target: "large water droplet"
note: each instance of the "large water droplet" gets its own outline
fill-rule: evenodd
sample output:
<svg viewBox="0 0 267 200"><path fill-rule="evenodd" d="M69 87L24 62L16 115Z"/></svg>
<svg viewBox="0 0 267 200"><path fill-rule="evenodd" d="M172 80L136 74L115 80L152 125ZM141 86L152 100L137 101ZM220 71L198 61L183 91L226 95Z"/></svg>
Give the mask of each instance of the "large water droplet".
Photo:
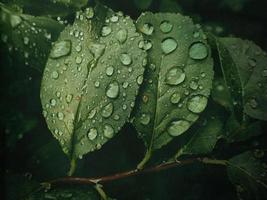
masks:
<svg viewBox="0 0 267 200"><path fill-rule="evenodd" d="M175 51L178 45L176 41L172 38L168 38L164 39L161 43L161 45L162 51L166 54L168 54L174 51L174 49Z"/></svg>
<svg viewBox="0 0 267 200"><path fill-rule="evenodd" d="M95 59L97 59L101 56L103 55L104 51L106 46L103 44L93 43L95 44L91 44L89 48L90 52L94 55Z"/></svg>
<svg viewBox="0 0 267 200"><path fill-rule="evenodd" d="M205 59L208 55L208 49L206 45L204 43L200 42L197 42L192 44L189 50L189 55L192 59L199 60Z"/></svg>
<svg viewBox="0 0 267 200"><path fill-rule="evenodd" d="M151 119L149 114L147 114L143 113L140 118L140 120L141 124L146 125L148 125L150 121L150 119Z"/></svg>
<svg viewBox="0 0 267 200"><path fill-rule="evenodd" d="M106 93L107 97L112 98L117 98L117 97L119 94L120 88L119 90L119 85L117 81L112 81L114 82L111 82L108 86L106 90Z"/></svg>
<svg viewBox="0 0 267 200"><path fill-rule="evenodd" d="M71 41L69 40L64 40L62 41L56 42L53 46L52 51L51 49L50 57L53 58L57 58L68 55L70 53L71 49Z"/></svg>
<svg viewBox="0 0 267 200"><path fill-rule="evenodd" d="M96 128L91 128L88 133L88 137L90 140L94 140L96 138L98 133Z"/></svg>
<svg viewBox="0 0 267 200"><path fill-rule="evenodd" d="M171 103L176 104L180 102L181 96L179 93L174 93L172 94L170 99Z"/></svg>
<svg viewBox="0 0 267 200"><path fill-rule="evenodd" d="M170 126L167 130L170 135L176 137L174 136L178 136L185 132L190 126L190 123L188 121L184 120L179 120L177 121L173 121L170 125Z"/></svg>
<svg viewBox="0 0 267 200"><path fill-rule="evenodd" d="M113 111L113 105L111 102L109 103L105 106L104 107L102 110L101 115L106 118L110 117L112 115Z"/></svg>
<svg viewBox="0 0 267 200"><path fill-rule="evenodd" d="M114 72L114 68L112 66L108 66L106 69L106 72L107 76L112 76Z"/></svg>
<svg viewBox="0 0 267 200"><path fill-rule="evenodd" d="M153 45L152 45L151 41L147 40L142 40L138 43L138 47L141 49L147 50L151 49Z"/></svg>
<svg viewBox="0 0 267 200"><path fill-rule="evenodd" d="M120 55L120 59L123 65L127 65L126 66L131 64L132 60L129 54L125 53L124 53Z"/></svg>
<svg viewBox="0 0 267 200"><path fill-rule="evenodd" d="M108 138L112 138L114 135L114 130L112 126L108 124L104 125L104 131L103 129L104 133L104 136Z"/></svg>
<svg viewBox="0 0 267 200"><path fill-rule="evenodd" d="M185 74L183 70L184 69L182 69L178 67L172 67L167 73L166 78L165 80L167 84L172 85L177 85L181 83L185 80Z"/></svg>
<svg viewBox="0 0 267 200"><path fill-rule="evenodd" d="M173 26L169 21L164 21L160 24L160 28L163 33L168 33L172 30Z"/></svg>
<svg viewBox="0 0 267 200"><path fill-rule="evenodd" d="M102 36L108 36L112 31L111 27L107 26L103 26L102 31L101 32Z"/></svg>
<svg viewBox="0 0 267 200"><path fill-rule="evenodd" d="M122 44L126 41L127 37L127 30L123 29L119 30L116 34L116 39Z"/></svg>
<svg viewBox="0 0 267 200"><path fill-rule="evenodd" d="M196 113L201 113L206 107L208 101L207 97L200 95L196 95L198 96L193 96L192 98L188 100L187 105L187 107L191 112Z"/></svg>
<svg viewBox="0 0 267 200"><path fill-rule="evenodd" d="M145 23L141 29L140 29L142 33L146 34L147 35L152 35L152 34L154 30L154 28L152 24L146 23Z"/></svg>

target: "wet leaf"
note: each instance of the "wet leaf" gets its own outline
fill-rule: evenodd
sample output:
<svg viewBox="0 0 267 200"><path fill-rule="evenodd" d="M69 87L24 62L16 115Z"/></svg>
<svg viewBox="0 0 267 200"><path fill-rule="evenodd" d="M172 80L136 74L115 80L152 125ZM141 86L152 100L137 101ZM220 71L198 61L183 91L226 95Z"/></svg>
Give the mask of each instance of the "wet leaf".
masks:
<svg viewBox="0 0 267 200"><path fill-rule="evenodd" d="M206 37L199 26L195 26L190 19L179 14L158 14L146 13L141 15L137 22L137 29L142 32L145 38L145 42L139 45L141 48L148 49L148 63L144 81L134 115L134 124L140 136L144 141L149 152L160 148L169 142L174 138L184 133L198 119L199 115L206 107L212 85L213 73L213 62L210 55L210 49L206 41Z"/></svg>
<svg viewBox="0 0 267 200"><path fill-rule="evenodd" d="M59 33L63 30L64 26L60 24L52 19L47 17L36 17L28 15L23 14L15 11L7 7L0 3L1 9L0 15L1 33L1 42L4 43L9 54L10 55L15 55L15 59L21 61L25 65L36 69L42 71L46 61L49 52L51 47L51 43L58 37ZM19 65L17 62L15 66Z"/></svg>
<svg viewBox="0 0 267 200"><path fill-rule="evenodd" d="M267 70L266 66L267 60L266 52L265 52L252 42L235 38L215 38L216 46L221 63L221 68L223 72L226 85L229 89L229 94L230 92L233 108L233 112L238 120L242 122L243 114L244 113L248 114L250 117L262 120L267 120L267 107L266 103L267 99Z"/></svg>
<svg viewBox="0 0 267 200"><path fill-rule="evenodd" d="M234 157L229 160L227 169L228 175L232 183L236 185L238 194L243 199L263 199L267 198L267 173L265 164L255 157L262 156L256 152L252 152L248 151ZM256 151L261 151L260 149Z"/></svg>
<svg viewBox="0 0 267 200"><path fill-rule="evenodd" d="M143 64L146 60L146 55L145 51L138 48L138 43L143 40L141 35L137 32L132 20L101 5L98 5L94 8L88 8L83 12L78 12L74 24L67 27L61 34L58 40L53 46L44 72L41 91L41 97L43 109L43 113L49 128L52 133L59 141L65 153L72 159L82 158L84 154L101 148L103 144L115 136L128 119L131 111L134 105L135 98L139 87L138 79L143 76L144 69Z"/></svg>

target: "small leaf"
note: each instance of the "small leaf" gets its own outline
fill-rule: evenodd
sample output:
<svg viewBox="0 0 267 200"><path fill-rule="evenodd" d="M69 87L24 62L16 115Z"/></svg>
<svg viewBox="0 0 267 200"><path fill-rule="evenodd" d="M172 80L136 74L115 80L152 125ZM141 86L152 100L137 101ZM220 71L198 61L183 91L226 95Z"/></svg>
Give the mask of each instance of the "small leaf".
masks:
<svg viewBox="0 0 267 200"><path fill-rule="evenodd" d="M267 99L267 70L266 66L267 62L267 57L265 52L260 49L261 48L249 41L245 41L237 38L219 38L215 39L217 47L218 53L221 63L221 68L223 72L225 81L230 93L233 105L233 110L236 117L240 121L242 121L242 115L244 111L247 114L251 117L262 120L267 120L267 107L266 103Z"/></svg>
<svg viewBox="0 0 267 200"><path fill-rule="evenodd" d="M51 47L51 43L56 39L64 27L64 26L60 24L52 19L47 17L36 17L16 12L11 9L0 3L1 9L0 15L1 33L1 40L6 46L10 55L16 54L15 59L20 61L27 66L35 68L42 71L44 65ZM19 65L17 62L15 66Z"/></svg>
<svg viewBox="0 0 267 200"><path fill-rule="evenodd" d="M132 20L128 17L124 17L121 13L115 13L111 10L99 4L94 9L88 8L83 12L78 12L74 24L67 27L61 34L58 40L53 46L44 72L41 91L41 97L43 108L43 113L49 128L54 136L58 139L65 153L72 159L82 158L84 154L101 148L102 145L115 136L128 119L131 111L132 110L139 86L138 79L143 76L144 69L143 64L146 60L146 52L138 48L138 43L143 40L141 35L137 32Z"/></svg>
<svg viewBox="0 0 267 200"><path fill-rule="evenodd" d="M144 81L135 111L134 120L134 124L150 153L154 150L158 149L169 142L174 138L184 133L198 119L199 115L206 107L212 85L213 73L213 62L210 55L210 50L207 44L205 35L199 26L195 26L190 19L179 14L160 14L144 13L138 18L137 25L138 30L144 34L145 42L139 44L141 48L147 49L149 57Z"/></svg>
<svg viewBox="0 0 267 200"><path fill-rule="evenodd" d="M267 164L263 164L260 160L255 158L255 154L252 154L254 153L249 151L244 153L243 153L232 158L228 161L228 165L227 169L228 175L232 183L236 185L237 186L237 190L240 196L244 199L263 199L267 198L267 174L266 167L263 166Z"/></svg>

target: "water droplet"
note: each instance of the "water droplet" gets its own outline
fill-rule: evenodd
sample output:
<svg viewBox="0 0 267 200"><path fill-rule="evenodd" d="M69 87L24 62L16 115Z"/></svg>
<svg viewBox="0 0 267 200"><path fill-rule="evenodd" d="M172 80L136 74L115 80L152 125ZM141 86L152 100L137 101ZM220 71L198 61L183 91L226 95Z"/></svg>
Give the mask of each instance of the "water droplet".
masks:
<svg viewBox="0 0 267 200"><path fill-rule="evenodd" d="M188 100L187 104L187 108L192 112L195 113L201 113L206 107L208 101L207 97L200 95L196 95L198 96L194 96Z"/></svg>
<svg viewBox="0 0 267 200"><path fill-rule="evenodd" d="M123 29L119 30L116 34L116 39L122 44L126 41L127 37L127 30Z"/></svg>
<svg viewBox="0 0 267 200"><path fill-rule="evenodd" d="M95 85L96 89L97 88L100 86L100 82L98 81L96 81L94 85Z"/></svg>
<svg viewBox="0 0 267 200"><path fill-rule="evenodd" d="M130 84L128 82L124 82L122 86L125 90L128 86Z"/></svg>
<svg viewBox="0 0 267 200"><path fill-rule="evenodd" d="M88 117L90 119L91 119L95 116L96 112L96 109L93 109L89 112Z"/></svg>
<svg viewBox="0 0 267 200"><path fill-rule="evenodd" d="M17 27L22 21L21 17L16 15L10 15L10 23L13 28Z"/></svg>
<svg viewBox="0 0 267 200"><path fill-rule="evenodd" d="M163 52L163 53L168 54L174 51L174 49L175 51L178 45L176 41L172 38L168 38L164 39L161 43L161 48Z"/></svg>
<svg viewBox="0 0 267 200"><path fill-rule="evenodd" d="M142 99L144 103L147 103L149 99L150 98L146 95L144 95Z"/></svg>
<svg viewBox="0 0 267 200"><path fill-rule="evenodd" d="M112 76L114 72L114 68L112 66L108 66L106 69L106 75L108 76Z"/></svg>
<svg viewBox="0 0 267 200"><path fill-rule="evenodd" d="M148 125L150 121L150 119L151 119L149 114L147 114L143 113L140 118L140 120L141 124L146 125Z"/></svg>
<svg viewBox="0 0 267 200"><path fill-rule="evenodd" d="M185 80L185 74L183 70L181 68L177 67L173 67L167 72L166 79L167 80L165 80L167 84L172 85L177 85L181 83Z"/></svg>
<svg viewBox="0 0 267 200"><path fill-rule="evenodd" d="M172 30L173 26L169 21L164 21L160 24L160 28L163 33L168 33Z"/></svg>
<svg viewBox="0 0 267 200"><path fill-rule="evenodd" d="M86 18L90 19L93 18L94 14L94 11L92 7L88 7L90 8L86 8L85 12Z"/></svg>
<svg viewBox="0 0 267 200"><path fill-rule="evenodd" d="M262 72L262 76L265 77L267 77L267 69L264 69Z"/></svg>
<svg viewBox="0 0 267 200"><path fill-rule="evenodd" d="M56 101L55 99L51 99L50 102L51 106L55 106L57 102Z"/></svg>
<svg viewBox="0 0 267 200"><path fill-rule="evenodd" d="M94 55L95 59L97 59L101 56L103 55L104 51L106 46L104 44L100 44L94 43L95 44L91 44L89 47L90 52Z"/></svg>
<svg viewBox="0 0 267 200"><path fill-rule="evenodd" d="M53 46L52 51L51 49L50 57L53 58L59 58L65 56L69 54L71 50L71 41L69 40L64 40L62 41L56 42Z"/></svg>
<svg viewBox="0 0 267 200"><path fill-rule="evenodd" d="M96 128L91 128L88 133L88 137L90 140L94 140L96 138L98 133Z"/></svg>
<svg viewBox="0 0 267 200"><path fill-rule="evenodd" d="M110 117L112 115L113 111L113 104L111 103L109 103L105 106L104 107L102 110L101 115L106 118Z"/></svg>
<svg viewBox="0 0 267 200"><path fill-rule="evenodd" d="M197 82L193 80L193 81L190 82L190 85L189 85L192 90L196 90L198 87L198 83Z"/></svg>
<svg viewBox="0 0 267 200"><path fill-rule="evenodd" d="M103 37L104 35L104 37L109 35L112 31L111 27L107 26L103 26L101 33Z"/></svg>
<svg viewBox="0 0 267 200"><path fill-rule="evenodd" d="M57 71L53 71L51 75L52 78L54 79L58 79L59 75Z"/></svg>
<svg viewBox="0 0 267 200"><path fill-rule="evenodd" d="M249 104L251 107L252 108L254 109L257 108L258 104L257 100L255 98L251 98L253 99L250 99Z"/></svg>
<svg viewBox="0 0 267 200"><path fill-rule="evenodd" d="M190 123L188 121L184 120L179 120L177 121L173 121L170 125L170 126L167 130L170 135L176 137L174 136L178 136L185 132L190 126Z"/></svg>
<svg viewBox="0 0 267 200"><path fill-rule="evenodd" d="M82 62L82 57L78 56L77 56L75 60L76 62L76 64L81 64Z"/></svg>
<svg viewBox="0 0 267 200"><path fill-rule="evenodd" d="M143 83L143 76L141 75L137 77L137 84L140 85Z"/></svg>
<svg viewBox="0 0 267 200"><path fill-rule="evenodd" d="M104 136L108 138L112 138L114 135L114 130L112 126L108 124L107 124L105 125L104 126Z"/></svg>
<svg viewBox="0 0 267 200"><path fill-rule="evenodd" d="M145 23L141 29L140 31L145 34L148 35L152 35L152 34L154 30L154 28L152 24L146 23Z"/></svg>
<svg viewBox="0 0 267 200"><path fill-rule="evenodd" d="M114 82L111 82L108 86L106 90L106 93L107 97L112 98L117 98L117 97L119 94L120 89L119 91L119 85L117 81L112 81Z"/></svg>
<svg viewBox="0 0 267 200"><path fill-rule="evenodd" d="M172 94L170 99L171 103L176 104L180 102L181 96L179 93L174 93Z"/></svg>
<svg viewBox="0 0 267 200"><path fill-rule="evenodd" d="M208 55L208 49L206 45L204 43L200 42L197 42L192 44L189 50L189 55L192 59L199 60L205 59Z"/></svg>
<svg viewBox="0 0 267 200"><path fill-rule="evenodd" d="M117 15L113 15L110 19L110 21L115 23L116 22L120 19L119 18Z"/></svg>
<svg viewBox="0 0 267 200"><path fill-rule="evenodd" d="M126 66L131 64L132 60L129 54L125 53L124 53L120 55L120 59L123 65L127 65Z"/></svg>
<svg viewBox="0 0 267 200"><path fill-rule="evenodd" d="M141 40L138 44L138 46L140 49L147 50L151 49L152 47L153 46L151 41L147 40Z"/></svg>
<svg viewBox="0 0 267 200"><path fill-rule="evenodd" d="M73 97L73 95L72 94L68 94L67 96L66 94L66 102L69 103L72 101Z"/></svg>
<svg viewBox="0 0 267 200"><path fill-rule="evenodd" d="M64 118L64 114L62 112L58 112L57 115L57 116L59 120L63 120Z"/></svg>
<svg viewBox="0 0 267 200"><path fill-rule="evenodd" d="M23 40L25 45L28 45L30 40L28 37L24 37Z"/></svg>

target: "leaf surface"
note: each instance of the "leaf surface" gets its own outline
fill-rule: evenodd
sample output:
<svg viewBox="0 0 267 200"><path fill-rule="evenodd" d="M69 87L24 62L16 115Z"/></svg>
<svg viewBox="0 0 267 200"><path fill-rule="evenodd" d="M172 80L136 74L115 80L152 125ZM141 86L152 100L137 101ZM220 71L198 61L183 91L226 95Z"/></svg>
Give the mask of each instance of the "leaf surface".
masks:
<svg viewBox="0 0 267 200"><path fill-rule="evenodd" d="M213 73L213 61L210 54L210 49L207 43L205 35L199 26L194 25L190 18L178 14L164 13L155 14L147 12L141 15L137 22L137 29L142 32L146 41L138 45L147 50L148 50L148 64L145 76L144 81L135 111L134 118L134 124L149 151L157 150L169 142L174 138L182 134L198 119L199 115L206 107L212 85Z"/></svg>
<svg viewBox="0 0 267 200"><path fill-rule="evenodd" d="M139 86L138 81L143 75L144 69L143 65L146 61L146 53L138 47L138 43L143 40L141 35L137 32L132 20L99 4L94 9L89 8L82 12L77 13L76 19L73 25L66 27L53 47L44 72L41 91L41 97L43 108L43 112L50 130L59 141L65 153L72 159L82 158L84 154L101 148L103 144L115 136L128 119L133 106Z"/></svg>

